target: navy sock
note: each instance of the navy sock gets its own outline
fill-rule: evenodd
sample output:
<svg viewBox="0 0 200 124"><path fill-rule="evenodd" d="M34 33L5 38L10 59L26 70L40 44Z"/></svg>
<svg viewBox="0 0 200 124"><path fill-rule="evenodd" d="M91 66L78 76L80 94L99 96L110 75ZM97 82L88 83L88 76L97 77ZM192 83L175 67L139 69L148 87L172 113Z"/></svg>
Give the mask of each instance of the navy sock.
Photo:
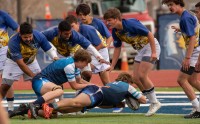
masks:
<svg viewBox="0 0 200 124"><path fill-rule="evenodd" d="M44 102L45 104L45 101L43 97L38 97L38 99L32 103L35 104L36 106L36 104L41 106Z"/></svg>

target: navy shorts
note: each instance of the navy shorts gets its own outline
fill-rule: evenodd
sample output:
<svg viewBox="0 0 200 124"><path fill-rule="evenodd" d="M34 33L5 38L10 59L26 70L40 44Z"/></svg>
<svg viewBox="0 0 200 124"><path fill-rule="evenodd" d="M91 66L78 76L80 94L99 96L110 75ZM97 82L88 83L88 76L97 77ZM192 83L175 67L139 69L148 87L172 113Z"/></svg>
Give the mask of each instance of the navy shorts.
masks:
<svg viewBox="0 0 200 124"><path fill-rule="evenodd" d="M90 109L95 107L99 105L100 105L103 100L103 94L101 88L97 87L99 86L94 85L91 85L87 86L81 90L78 94L83 93L87 94L88 95L89 95L91 101L91 105L84 108L85 109L81 111L84 111L87 109Z"/></svg>

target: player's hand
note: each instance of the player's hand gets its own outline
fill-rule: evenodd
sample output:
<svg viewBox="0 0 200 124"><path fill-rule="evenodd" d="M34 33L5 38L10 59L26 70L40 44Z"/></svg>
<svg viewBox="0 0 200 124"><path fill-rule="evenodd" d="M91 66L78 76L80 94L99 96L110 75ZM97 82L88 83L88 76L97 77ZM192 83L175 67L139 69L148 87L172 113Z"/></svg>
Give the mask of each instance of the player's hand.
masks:
<svg viewBox="0 0 200 124"><path fill-rule="evenodd" d="M174 32L177 32L175 33L180 32L180 28L176 26L171 26L172 29L174 29Z"/></svg>
<svg viewBox="0 0 200 124"><path fill-rule="evenodd" d="M114 67L111 65L110 67L105 70L110 72L115 69L114 68Z"/></svg>
<svg viewBox="0 0 200 124"><path fill-rule="evenodd" d="M190 59L186 58L185 58L182 63L182 66L183 70L188 71L190 66Z"/></svg>
<svg viewBox="0 0 200 124"><path fill-rule="evenodd" d="M111 63L103 59L99 59L100 64L101 63L104 63L110 65Z"/></svg>
<svg viewBox="0 0 200 124"><path fill-rule="evenodd" d="M156 53L152 53L151 56L150 61L152 62L157 61L157 57Z"/></svg>
<svg viewBox="0 0 200 124"><path fill-rule="evenodd" d="M53 60L55 61L59 59L59 57L54 57Z"/></svg>

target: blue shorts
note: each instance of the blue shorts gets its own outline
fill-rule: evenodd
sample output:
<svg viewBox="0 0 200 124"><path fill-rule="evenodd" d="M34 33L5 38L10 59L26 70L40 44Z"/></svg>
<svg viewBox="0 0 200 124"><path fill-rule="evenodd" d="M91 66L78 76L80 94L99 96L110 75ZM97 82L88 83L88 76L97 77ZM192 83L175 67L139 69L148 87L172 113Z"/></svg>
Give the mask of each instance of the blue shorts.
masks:
<svg viewBox="0 0 200 124"><path fill-rule="evenodd" d="M91 105L84 108L84 110L81 111L85 111L85 109L89 109L93 108L99 105L100 105L103 100L103 94L101 90L102 89L95 85L90 85L88 86L87 86L81 90L78 94L83 93L87 94L88 95L89 95L91 101Z"/></svg>
<svg viewBox="0 0 200 124"><path fill-rule="evenodd" d="M50 82L49 80L43 77L42 77L37 76L33 78L32 81L32 88L37 96L40 97L38 96L42 96L40 90L41 92L41 89L45 83Z"/></svg>

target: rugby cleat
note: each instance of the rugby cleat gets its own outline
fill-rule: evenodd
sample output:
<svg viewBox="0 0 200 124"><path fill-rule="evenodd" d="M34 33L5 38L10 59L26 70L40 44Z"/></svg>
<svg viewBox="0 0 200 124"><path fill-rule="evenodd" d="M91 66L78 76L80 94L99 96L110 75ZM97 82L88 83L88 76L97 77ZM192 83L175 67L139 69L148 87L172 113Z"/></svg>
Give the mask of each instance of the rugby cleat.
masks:
<svg viewBox="0 0 200 124"><path fill-rule="evenodd" d="M25 113L26 115L29 109L29 105L27 104L21 103L23 104L20 104L18 108L13 111L8 111L9 118L11 118L15 116L22 115L20 116L24 116Z"/></svg>
<svg viewBox="0 0 200 124"><path fill-rule="evenodd" d="M29 110L28 113L28 117L31 118L37 119L37 110L36 105L32 104L34 103L29 103L30 112Z"/></svg>
<svg viewBox="0 0 200 124"><path fill-rule="evenodd" d="M152 103L150 104L148 112L144 115L148 117L154 115L161 107L161 103L159 101L155 103Z"/></svg>
<svg viewBox="0 0 200 124"><path fill-rule="evenodd" d="M53 111L53 107L52 109L47 103L44 103L42 106L42 107L44 114L44 118L49 119L51 116Z"/></svg>
<svg viewBox="0 0 200 124"><path fill-rule="evenodd" d="M184 116L185 119L191 119L200 118L200 112L196 111L194 113Z"/></svg>

